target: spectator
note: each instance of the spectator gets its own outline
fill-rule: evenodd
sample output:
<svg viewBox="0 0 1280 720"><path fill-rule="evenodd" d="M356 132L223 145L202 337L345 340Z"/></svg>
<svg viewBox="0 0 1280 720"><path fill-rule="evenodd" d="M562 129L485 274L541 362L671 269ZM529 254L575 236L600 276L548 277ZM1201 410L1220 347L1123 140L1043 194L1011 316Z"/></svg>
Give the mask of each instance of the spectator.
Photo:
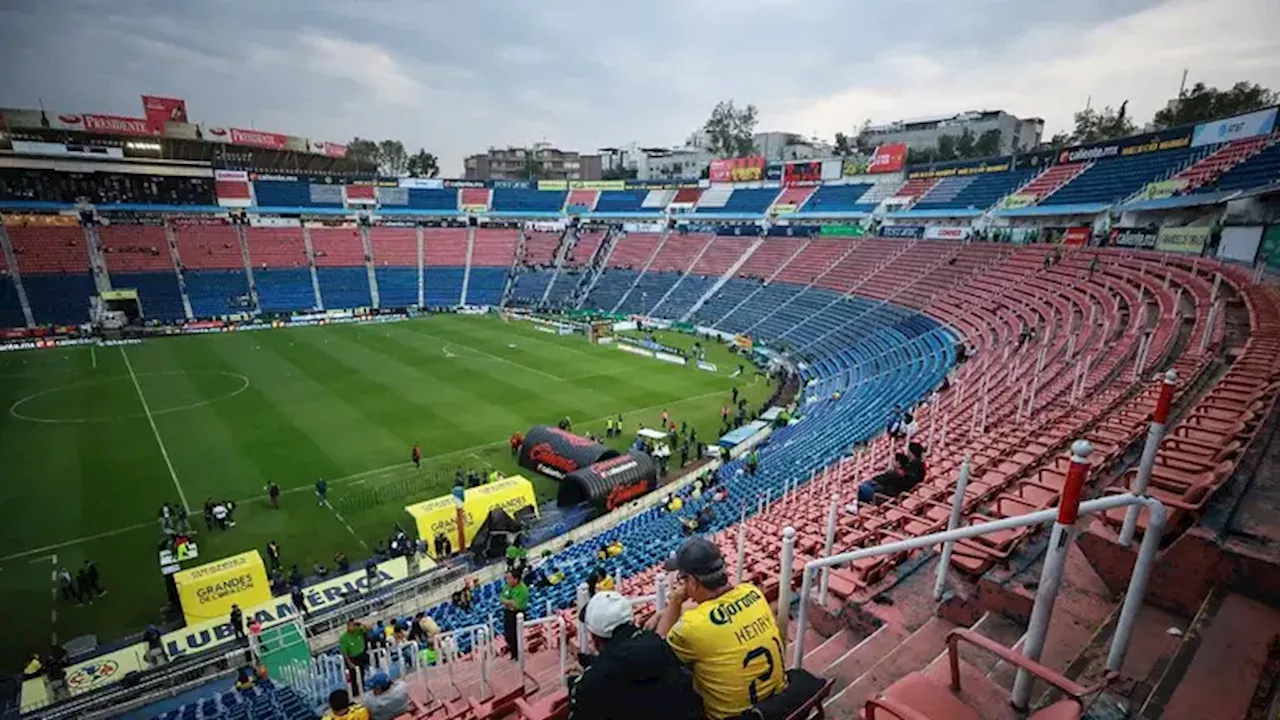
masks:
<svg viewBox="0 0 1280 720"><path fill-rule="evenodd" d="M350 571L350 564L348 558L341 550L335 552L334 557L334 564L339 574L344 574Z"/></svg>
<svg viewBox="0 0 1280 720"><path fill-rule="evenodd" d="M434 543L435 554L437 559L442 559L452 555L452 547L448 537L445 533L438 533L435 538Z"/></svg>
<svg viewBox="0 0 1280 720"><path fill-rule="evenodd" d="M512 457L514 458L518 456L521 447L523 443L523 436L517 431L510 436L509 444Z"/></svg>
<svg viewBox="0 0 1280 720"><path fill-rule="evenodd" d="M161 632L154 624L148 624L143 636L143 638L148 648L146 656L147 662L152 665L163 665L167 660L167 656L163 645Z"/></svg>
<svg viewBox="0 0 1280 720"><path fill-rule="evenodd" d="M251 691L254 685L254 681L253 676L248 667L239 669L236 681L234 685L235 689L240 692L246 692Z"/></svg>
<svg viewBox="0 0 1280 720"><path fill-rule="evenodd" d="M266 488L268 495L270 505L272 509L279 509L279 504L280 490L278 485L273 481L268 483Z"/></svg>
<svg viewBox="0 0 1280 720"><path fill-rule="evenodd" d="M759 702L784 689L786 685L783 643L768 602L763 593L752 584L730 585L723 558L717 546L705 538L694 538L687 541L665 565L665 570L678 573L671 595L657 625L657 633L666 639L677 657L692 668L695 688L702 699L706 717L710 720L723 720L740 715ZM683 610L686 599L698 603L695 608Z"/></svg>
<svg viewBox="0 0 1280 720"><path fill-rule="evenodd" d="M914 487L923 477L923 465L920 466L920 474L918 480L909 466L912 460L906 455L898 452L895 456L895 464L893 468L872 478L859 485L857 497L859 501L864 503L874 501L876 495L881 495L893 497Z"/></svg>
<svg viewBox="0 0 1280 720"><path fill-rule="evenodd" d="M522 580L519 575L509 570L506 575L506 586L498 598L504 610L504 635L512 661L518 660L518 639L517 614L528 612L529 590Z"/></svg>
<svg viewBox="0 0 1280 720"><path fill-rule="evenodd" d="M33 653L24 667L22 678L24 681L38 678L44 674L44 668L42 664L38 653Z"/></svg>
<svg viewBox="0 0 1280 720"><path fill-rule="evenodd" d="M92 591L91 584L87 569L82 566L78 571L76 575L76 585L77 593L82 602L86 602L91 605L93 604L94 594Z"/></svg>
<svg viewBox="0 0 1280 720"><path fill-rule="evenodd" d="M372 692L364 697L364 704L368 711L371 720L390 720L409 711L409 695L403 682L398 681L393 683L385 672L379 672L371 678Z"/></svg>
<svg viewBox="0 0 1280 720"><path fill-rule="evenodd" d="M315 492L320 505L325 505L327 502L327 482L324 478L320 478L316 481L315 488Z"/></svg>
<svg viewBox="0 0 1280 720"><path fill-rule="evenodd" d="M291 601L295 609L303 616L304 620L310 620L309 612L306 604L304 592L300 586L294 586L291 592Z"/></svg>
<svg viewBox="0 0 1280 720"><path fill-rule="evenodd" d="M58 569L57 578L60 595L63 601L69 603L73 602L78 605L81 604L81 599L73 579L66 567Z"/></svg>
<svg viewBox="0 0 1280 720"><path fill-rule="evenodd" d="M268 542L267 547L266 547L271 570L274 571L280 567L280 552L278 543L273 539Z"/></svg>
<svg viewBox="0 0 1280 720"><path fill-rule="evenodd" d="M344 633L340 636L339 645L340 651L347 669L352 693L358 695L363 685L363 674L369 663L367 651L366 634L365 628L356 620L349 620Z"/></svg>
<svg viewBox="0 0 1280 720"><path fill-rule="evenodd" d="M237 603L233 604L231 610L229 618L229 622L232 628L234 637L238 639L244 639L245 635L243 614Z"/></svg>
<svg viewBox="0 0 1280 720"><path fill-rule="evenodd" d="M350 698L350 694L345 690L339 689L329 693L329 711L324 714L323 720L371 720L369 710L359 703L353 703Z"/></svg>
<svg viewBox="0 0 1280 720"><path fill-rule="evenodd" d="M365 568L366 578L371 588L378 578L378 562L376 557L370 557L365 562Z"/></svg>
<svg viewBox="0 0 1280 720"><path fill-rule="evenodd" d="M915 422L912 414L908 412L904 412L890 427L888 433L890 437L900 439L904 438L909 439L918 432L918 426Z"/></svg>
<svg viewBox="0 0 1280 720"><path fill-rule="evenodd" d="M648 720L652 718L667 720L698 720L701 716L701 701L693 687L691 675L682 666L670 648L654 632L637 628L634 624L631 601L616 592L602 592L591 598L583 613L583 620L598 655L572 687L569 720Z"/></svg>
<svg viewBox="0 0 1280 720"><path fill-rule="evenodd" d="M289 578L289 584L294 587L301 587L304 583L304 577L296 563L291 566Z"/></svg>

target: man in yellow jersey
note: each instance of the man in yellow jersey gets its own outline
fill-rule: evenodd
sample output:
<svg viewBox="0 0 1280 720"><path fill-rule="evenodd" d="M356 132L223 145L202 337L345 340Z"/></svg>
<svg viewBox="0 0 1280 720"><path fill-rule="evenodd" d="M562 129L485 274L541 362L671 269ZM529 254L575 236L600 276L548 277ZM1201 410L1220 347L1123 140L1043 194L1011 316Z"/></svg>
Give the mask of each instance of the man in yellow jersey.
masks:
<svg viewBox="0 0 1280 720"><path fill-rule="evenodd" d="M784 646L771 610L763 592L750 583L731 586L719 548L704 537L689 539L666 564L664 569L677 572L676 582L657 626L657 634L665 638L678 658L692 669L695 689L702 697L706 716L711 720L723 720L737 716L786 687ZM684 611L685 600L697 602L696 607Z"/></svg>

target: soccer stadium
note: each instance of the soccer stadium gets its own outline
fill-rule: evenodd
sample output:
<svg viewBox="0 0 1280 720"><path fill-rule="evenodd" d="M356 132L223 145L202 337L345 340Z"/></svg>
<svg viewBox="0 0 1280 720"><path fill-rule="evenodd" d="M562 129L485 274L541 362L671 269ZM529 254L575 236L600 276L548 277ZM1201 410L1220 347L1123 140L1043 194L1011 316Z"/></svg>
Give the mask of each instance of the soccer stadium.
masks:
<svg viewBox="0 0 1280 720"><path fill-rule="evenodd" d="M188 720L544 720L626 718L1265 718L1280 712L1280 550L1275 407L1280 390L1280 139L1276 106L1079 145L914 164L904 143L877 144L862 163L837 156L781 161L751 155L711 159L706 177L598 180L396 176L360 170L339 142L196 122L176 98L144 97L144 117L0 108L0 448L6 528L0 538L5 717Z"/></svg>

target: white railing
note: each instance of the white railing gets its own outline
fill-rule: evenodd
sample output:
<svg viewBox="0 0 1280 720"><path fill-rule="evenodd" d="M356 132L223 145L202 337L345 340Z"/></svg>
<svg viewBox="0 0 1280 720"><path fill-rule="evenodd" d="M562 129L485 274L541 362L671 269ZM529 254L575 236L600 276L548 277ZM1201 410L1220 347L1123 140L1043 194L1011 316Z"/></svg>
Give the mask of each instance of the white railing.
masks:
<svg viewBox="0 0 1280 720"><path fill-rule="evenodd" d="M960 518L954 507L963 503L963 482L957 488L948 530L923 536L825 557L806 563L802 571L797 626L792 651L792 665L799 669L804 657L804 632L808 623L808 601L813 596L814 574L826 575L830 568L866 559L913 551L942 545L944 558L949 558L953 542L1007 530L1041 525L1055 520L1032 615L1023 650L1028 658L1038 661L1056 595L1061 585L1062 561L1078 529L1074 521L1063 524L1063 508L1055 508L957 528ZM1123 494L1078 503L1078 516L1084 517L1120 507L1143 506L1149 511L1149 518L1113 637L1107 663L1107 669L1118 671L1121 667L1154 563L1166 519L1166 511L1162 503L1153 498ZM791 599L790 578L795 546L795 529L788 527L783 530L782 570L778 606L779 633L786 637ZM1020 670L1015 687L1013 701L1016 707L1025 707L1030 693L1030 676ZM939 563L935 594L944 587L947 563ZM967 464L962 467L962 476L967 476Z"/></svg>

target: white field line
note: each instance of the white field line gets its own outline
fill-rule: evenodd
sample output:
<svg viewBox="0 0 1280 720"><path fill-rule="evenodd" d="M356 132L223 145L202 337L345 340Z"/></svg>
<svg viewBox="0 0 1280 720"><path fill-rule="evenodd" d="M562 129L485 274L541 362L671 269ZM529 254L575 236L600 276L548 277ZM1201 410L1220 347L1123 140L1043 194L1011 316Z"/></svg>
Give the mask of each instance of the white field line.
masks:
<svg viewBox="0 0 1280 720"><path fill-rule="evenodd" d="M183 489L179 481L165 445L162 440L150 409L125 350L125 346L120 346L121 353L151 429L162 455L183 507L189 514L191 509L188 503Z"/></svg>
<svg viewBox="0 0 1280 720"><path fill-rule="evenodd" d="M324 506L328 507L336 518L348 531L366 551L370 549L365 541L359 536L345 519L331 504L326 501Z"/></svg>
<svg viewBox="0 0 1280 720"><path fill-rule="evenodd" d="M14 553L0 557L0 563L79 544L155 526L157 521L147 521L87 536ZM359 484L370 477L411 466L412 461L407 461L363 471L331 480L329 483L331 487L344 484ZM678 407L684 404L723 394L723 389L698 395L656 404L647 407L622 410L621 414L628 415L646 412L666 407ZM424 461L438 460L455 456L465 456L479 450L507 444L507 439L423 457ZM282 495L315 489L313 484L282 489ZM603 421L608 418L616 417L617 413L611 413L605 416L586 421L589 424ZM260 496L236 502L237 505L252 501Z"/></svg>

